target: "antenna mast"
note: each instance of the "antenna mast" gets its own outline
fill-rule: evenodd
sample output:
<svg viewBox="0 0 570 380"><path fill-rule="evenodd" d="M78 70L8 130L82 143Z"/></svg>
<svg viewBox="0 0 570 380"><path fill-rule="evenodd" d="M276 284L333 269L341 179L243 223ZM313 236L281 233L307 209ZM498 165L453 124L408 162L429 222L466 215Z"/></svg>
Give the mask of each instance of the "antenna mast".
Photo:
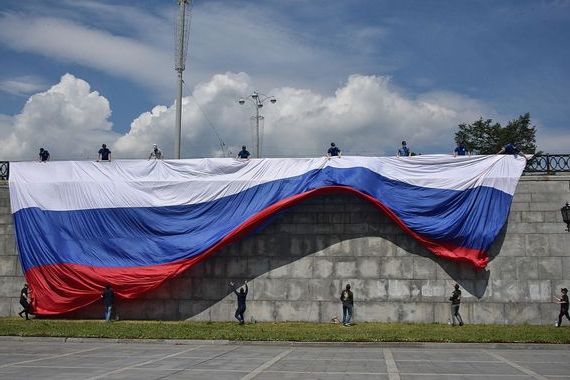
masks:
<svg viewBox="0 0 570 380"><path fill-rule="evenodd" d="M182 95L183 75L186 60L189 36L190 16L191 0L178 0L179 6L177 25L177 45L175 59L175 69L177 73L177 90L176 111L175 134L175 157L180 160L181 156L181 129L182 107Z"/></svg>

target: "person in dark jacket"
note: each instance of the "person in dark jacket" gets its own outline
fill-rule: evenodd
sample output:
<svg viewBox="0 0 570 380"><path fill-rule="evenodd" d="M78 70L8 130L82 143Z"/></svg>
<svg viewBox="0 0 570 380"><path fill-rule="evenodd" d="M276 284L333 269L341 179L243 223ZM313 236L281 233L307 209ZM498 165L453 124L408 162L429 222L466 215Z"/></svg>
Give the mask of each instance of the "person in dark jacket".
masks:
<svg viewBox="0 0 570 380"><path fill-rule="evenodd" d="M233 290L237 297L237 308L235 313L235 317L239 322L239 324L244 324L244 314L246 310L246 299L248 292L248 288L247 281L245 281L244 286L245 287L241 287L239 293L237 290L234 283L230 281L230 286Z"/></svg>
<svg viewBox="0 0 570 380"><path fill-rule="evenodd" d="M353 292L350 290L351 288L350 284L347 284L345 288L341 293L340 298L343 308L343 326L349 326L353 313L353 304L354 306L353 297Z"/></svg>
<svg viewBox="0 0 570 380"><path fill-rule="evenodd" d="M456 322L456 318L459 324L459 326L463 326L463 321L461 315L460 316L459 311L461 300L461 292L458 284L454 284L454 290L451 297L449 299L451 302L451 321L453 326L455 326Z"/></svg>
<svg viewBox="0 0 570 380"><path fill-rule="evenodd" d="M25 283L20 293L20 301L19 301L23 309L23 310L18 313L20 317L24 318L21 314L25 314L25 319L29 321L30 305L30 300L28 292L28 285L26 284Z"/></svg>
<svg viewBox="0 0 570 380"><path fill-rule="evenodd" d="M567 319L570 320L569 309L569 298L567 294L569 289L565 288L561 288L561 294L560 298L555 297L556 301L556 303L560 304L560 311L558 321L556 325L556 327L560 327L561 325L563 316L566 316Z"/></svg>
<svg viewBox="0 0 570 380"><path fill-rule="evenodd" d="M114 292L111 286L112 285L106 285L106 286L102 293L101 297L103 301L104 309L104 318L106 322L110 322L111 318L114 301Z"/></svg>

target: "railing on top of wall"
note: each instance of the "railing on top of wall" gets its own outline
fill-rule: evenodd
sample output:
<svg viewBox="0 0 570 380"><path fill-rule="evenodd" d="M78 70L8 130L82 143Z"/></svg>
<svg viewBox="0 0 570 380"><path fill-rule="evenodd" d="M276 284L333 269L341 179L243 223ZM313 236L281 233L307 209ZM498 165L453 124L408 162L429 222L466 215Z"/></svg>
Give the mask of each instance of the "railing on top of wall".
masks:
<svg viewBox="0 0 570 380"><path fill-rule="evenodd" d="M542 154L534 156L528 161L523 174L541 174L554 175L560 173L570 173L570 154ZM0 180L8 180L9 176L9 161L0 161Z"/></svg>

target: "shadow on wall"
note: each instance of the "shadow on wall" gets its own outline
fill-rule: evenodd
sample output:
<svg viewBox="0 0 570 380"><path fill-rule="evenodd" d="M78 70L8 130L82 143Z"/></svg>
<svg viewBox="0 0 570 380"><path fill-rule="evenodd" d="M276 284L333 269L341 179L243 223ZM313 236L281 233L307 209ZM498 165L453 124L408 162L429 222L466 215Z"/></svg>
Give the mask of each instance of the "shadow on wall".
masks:
<svg viewBox="0 0 570 380"><path fill-rule="evenodd" d="M368 202L349 194L315 197L273 217L259 230L251 236L224 248L178 277L167 282L157 289L136 300L118 302L117 309L121 319L181 320L197 316L209 320L227 320L232 318L235 305L235 298L229 285L230 280L240 284L258 278L250 289L248 300L252 300L254 292L270 302L286 300L286 288L291 277L291 271L305 273L305 277L322 280L322 286L331 288L323 291L330 296L330 301L336 302L344 280L320 272L318 267L307 268L307 263L299 260L310 255L315 257L338 258L354 255L364 256L401 258L410 255L424 257L432 261L469 293L480 299L487 289L490 271L486 270L477 270L467 263L459 263L438 258L406 234L384 214ZM367 253L371 247L349 246L350 241L366 241L366 238L379 238L388 242L385 247L375 247L376 251L391 248L393 252ZM66 316L73 318L102 318L102 305L95 304ZM506 224L488 253L491 260L499 253L505 237ZM302 294L298 300L310 300L309 294ZM208 310L216 304L216 311ZM259 282L259 289L255 289Z"/></svg>

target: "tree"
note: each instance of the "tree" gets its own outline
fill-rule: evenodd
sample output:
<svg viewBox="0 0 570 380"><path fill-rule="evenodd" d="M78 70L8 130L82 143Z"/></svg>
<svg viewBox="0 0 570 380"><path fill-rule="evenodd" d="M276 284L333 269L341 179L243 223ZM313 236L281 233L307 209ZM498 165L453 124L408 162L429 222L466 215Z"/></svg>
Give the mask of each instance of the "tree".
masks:
<svg viewBox="0 0 570 380"><path fill-rule="evenodd" d="M536 127L530 124L530 113L519 116L517 119L508 122L504 127L490 119L484 120L482 118L470 124L458 124L459 129L455 135L455 143L464 145L468 151L480 154L494 154L507 144L511 143L518 147L520 151L526 154L532 154L536 153Z"/></svg>

